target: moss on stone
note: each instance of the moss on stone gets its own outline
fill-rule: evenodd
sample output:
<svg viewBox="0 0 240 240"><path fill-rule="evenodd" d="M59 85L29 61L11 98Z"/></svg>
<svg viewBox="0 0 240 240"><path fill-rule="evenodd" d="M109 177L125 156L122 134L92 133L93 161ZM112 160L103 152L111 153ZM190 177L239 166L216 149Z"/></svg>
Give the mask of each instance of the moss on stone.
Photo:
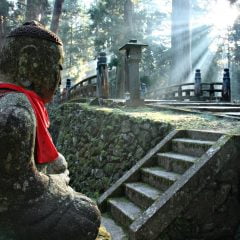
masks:
<svg viewBox="0 0 240 240"><path fill-rule="evenodd" d="M110 235L107 231L105 227L101 226L99 229L99 233L97 238L95 239L98 240L112 240Z"/></svg>
<svg viewBox="0 0 240 240"><path fill-rule="evenodd" d="M59 151L65 155L69 163L71 178L71 185L77 190L92 196L96 196L96 192L101 193L107 189L110 185L120 177L144 155L146 151L155 146L155 143L165 137L167 133L171 130L170 124L159 122L155 123L147 119L134 117L131 116L120 109L114 109L88 106L87 104L67 103L59 107L50 109L50 114L52 121L52 128L51 130L54 134L54 139ZM95 169L102 169L104 174L100 176L102 181L98 181L99 172Z"/></svg>
<svg viewBox="0 0 240 240"><path fill-rule="evenodd" d="M102 112L105 114L109 114L114 120L119 121L119 119L122 119L122 116L127 116L135 118L134 121L140 124L147 120L149 120L153 125L153 122L159 122L163 123L170 124L175 128L180 129L200 129L222 131L232 134L236 133L237 134L240 130L240 121L220 118L206 114L182 113L177 113L169 110L165 111L159 111L148 107L130 108L125 107L117 108L98 107L90 106L86 103L80 106L85 110L91 112L97 111Z"/></svg>
<svg viewBox="0 0 240 240"><path fill-rule="evenodd" d="M174 113L170 111L158 111L147 107L132 109L134 108L121 108L115 109L103 107L90 106L86 103L82 104L76 103L67 103L50 111L52 122L52 131L54 134L54 140L57 144L58 150L65 155L69 162L72 184L76 190L83 192L92 196L97 192L101 193L107 189L111 184L139 160L147 151L153 147L167 135L173 128L182 129L204 129L224 131L230 133L236 132L240 130L240 123L236 121L221 119L203 114L194 114ZM103 169L104 173L103 177L107 179L103 185L91 172L92 169Z"/></svg>

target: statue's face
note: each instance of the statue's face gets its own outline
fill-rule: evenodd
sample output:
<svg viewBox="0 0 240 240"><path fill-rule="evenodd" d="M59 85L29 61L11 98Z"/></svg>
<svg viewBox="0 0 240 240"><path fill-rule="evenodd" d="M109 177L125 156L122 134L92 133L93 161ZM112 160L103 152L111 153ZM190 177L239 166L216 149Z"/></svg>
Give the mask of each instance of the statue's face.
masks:
<svg viewBox="0 0 240 240"><path fill-rule="evenodd" d="M21 37L11 38L7 40L2 52L2 55L0 61L0 72L6 76L7 76L7 81L11 82L33 91L39 95L45 102L49 102L53 98L54 93L58 86L61 79L61 73L63 61L63 47L53 42L37 38Z"/></svg>
<svg viewBox="0 0 240 240"><path fill-rule="evenodd" d="M47 56L43 58L49 58L49 62L44 66L43 67L42 71L44 72L45 71L46 76L40 79L40 88L38 94L43 98L45 102L50 102L55 92L61 81L61 74L63 62L63 51L62 47L58 46L58 51L57 49L58 54L55 54L55 59L54 57L50 57L46 55Z"/></svg>

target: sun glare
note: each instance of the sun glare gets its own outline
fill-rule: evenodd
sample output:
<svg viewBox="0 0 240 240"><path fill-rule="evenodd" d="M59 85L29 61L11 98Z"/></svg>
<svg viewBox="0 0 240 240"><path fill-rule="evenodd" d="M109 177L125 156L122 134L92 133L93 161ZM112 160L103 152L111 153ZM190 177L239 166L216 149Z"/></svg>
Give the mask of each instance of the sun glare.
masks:
<svg viewBox="0 0 240 240"><path fill-rule="evenodd" d="M220 35L226 33L228 29L232 27L235 21L239 15L239 10L235 4L231 5L229 0L214 0L210 1L206 6L206 4L205 0L204 0L205 14L192 17L192 28L197 28L204 25L209 26L211 26L213 35ZM202 0L200 1L203 2Z"/></svg>
<svg viewBox="0 0 240 240"><path fill-rule="evenodd" d="M192 16L191 26L193 31L196 30L198 34L192 36L192 40L198 39L199 35L202 36L201 41L197 42L192 49L192 56L195 61L196 68L200 68L203 72L207 72L212 64L213 60L216 62L217 61L218 66L222 68L230 67L231 61L231 55L230 51L231 45L230 35L232 30L233 25L239 16L239 10L237 6L233 4L231 5L229 0L214 0L210 1L202 0L198 0L198 2L201 7L203 14L193 15Z"/></svg>
<svg viewBox="0 0 240 240"><path fill-rule="evenodd" d="M232 26L234 23L239 14L238 9L232 5L230 5L229 1L225 0L217 0L215 4L213 4L212 8L207 17L207 19L206 19L209 24L212 25L219 30L223 29L227 29L227 28Z"/></svg>

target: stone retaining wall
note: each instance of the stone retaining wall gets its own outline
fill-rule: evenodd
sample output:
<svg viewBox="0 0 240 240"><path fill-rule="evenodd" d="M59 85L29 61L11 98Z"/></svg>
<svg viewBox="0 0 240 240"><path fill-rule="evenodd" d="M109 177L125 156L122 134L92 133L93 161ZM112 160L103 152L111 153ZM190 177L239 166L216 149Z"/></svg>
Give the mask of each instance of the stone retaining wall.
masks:
<svg viewBox="0 0 240 240"><path fill-rule="evenodd" d="M109 111L98 109L75 103L69 103L50 111L51 122L52 126L50 130L58 149L66 158L68 162L71 175L71 184L76 190L84 193L92 197L97 197L107 189L113 183L118 179L153 147L167 135L172 128L169 124L159 122L155 122L140 118L136 118L117 113L117 111Z"/></svg>

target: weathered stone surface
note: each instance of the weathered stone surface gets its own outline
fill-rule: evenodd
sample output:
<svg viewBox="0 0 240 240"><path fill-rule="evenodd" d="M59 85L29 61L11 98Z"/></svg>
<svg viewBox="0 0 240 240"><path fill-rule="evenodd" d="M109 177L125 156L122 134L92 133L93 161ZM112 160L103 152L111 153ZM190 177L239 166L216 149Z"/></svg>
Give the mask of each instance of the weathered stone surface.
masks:
<svg viewBox="0 0 240 240"><path fill-rule="evenodd" d="M64 240L73 239L92 240L96 238L98 229L100 222L100 215L95 203L85 196L76 192L70 187L66 183L60 174L54 174L46 175L38 171L35 165L34 158L34 149L36 122L34 114L29 102L23 94L17 93L10 93L1 97L0 106L0 205L0 229L9 239L20 240L30 240L34 239L39 240L57 239Z"/></svg>
<svg viewBox="0 0 240 240"><path fill-rule="evenodd" d="M182 240L189 239L208 240L234 239L239 223L240 216L239 211L240 207L239 198L239 177L238 150L239 138L226 136L220 140L219 145L212 152L208 152L196 163L195 167L190 169L185 177L194 176L187 182L182 178L177 188L184 182L182 190L173 197L168 202L167 195L165 202L162 202L162 206L158 217L156 217L155 228L158 229L162 228L163 230L156 240L173 240L177 239ZM146 229L143 230L139 239L150 239ZM164 225L172 218L173 221L164 227ZM176 189L172 188L168 193L171 194ZM164 212L164 209L168 204L169 206ZM155 223L151 220L151 227ZM227 177L231 172L232 176ZM149 214L152 214L149 208ZM184 199L180 199L185 195ZM134 227L138 225L136 223Z"/></svg>
<svg viewBox="0 0 240 240"><path fill-rule="evenodd" d="M61 79L61 72L63 61L63 50L59 38L35 21L31 21L12 31L6 40L0 54L0 82L13 84L15 85L1 85L0 102L0 239L4 238L18 240L42 240L55 239L64 240L85 239L92 240L96 238L100 222L100 214L94 202L85 196L74 191L68 184L69 179L67 165L63 156L59 154L56 160L48 165L42 165L40 172L35 163L35 156L40 153L35 145L36 129L40 128L41 121L36 121L32 106L40 105L50 101ZM35 107L36 112L46 111L40 107ZM71 144L78 144L75 140L71 138ZM45 121L44 114L39 114L41 118ZM73 150L69 155L75 156ZM23 94L18 92L26 92L27 97ZM9 88L16 89L5 92ZM28 98L34 100L29 102ZM49 151L46 146L45 151ZM46 139L37 139L41 141Z"/></svg>
<svg viewBox="0 0 240 240"><path fill-rule="evenodd" d="M151 122L151 121L132 117L113 112L113 113L100 110L76 103L62 105L60 108L51 108L50 115L52 119L52 127L51 132L58 148L66 157L69 163L71 178L71 185L77 190L85 193L90 196L97 197L107 189L111 184L117 180L139 160L145 155L147 151L153 147L162 139L167 135L171 128L169 124ZM99 180L99 173L92 172L91 169L104 169L100 176L107 181L103 184ZM61 115L61 123L58 122ZM73 159L72 154L75 156ZM76 144L73 143L73 139Z"/></svg>
<svg viewBox="0 0 240 240"><path fill-rule="evenodd" d="M149 239L160 240L177 240L196 239L209 240L238 239L239 230L237 230L240 219L239 208L240 208L239 195L239 169L238 158L239 152L238 147L240 139L239 137L217 135L216 139L212 135L212 140L217 140L212 147L207 150L200 158L194 160L190 166L182 172L177 181L168 189L160 194L153 202L143 197L140 193L142 191L144 195L148 190L139 189L137 186L142 186L143 182L148 183L153 187L157 187L162 190L162 184L158 185L162 178L155 182L146 180L142 174L142 170L150 172L154 175L175 178L172 172L162 172L157 166L155 155L159 152L172 151L172 140L192 136L188 139L198 139L199 145L210 133L200 133L197 131L185 131L173 131L161 142L159 146L154 148L135 165L120 179L105 192L98 200L99 206L103 212L112 213L112 218L116 221L123 217L119 211L123 212L121 205L112 212L112 201L125 197L131 200L132 204L143 207L143 211L141 215L135 219L133 223L125 228L129 234L129 239L134 240L145 240ZM127 219L123 218L121 224L126 225ZM190 154L188 161L193 160ZM150 167L146 168L149 163Z"/></svg>

